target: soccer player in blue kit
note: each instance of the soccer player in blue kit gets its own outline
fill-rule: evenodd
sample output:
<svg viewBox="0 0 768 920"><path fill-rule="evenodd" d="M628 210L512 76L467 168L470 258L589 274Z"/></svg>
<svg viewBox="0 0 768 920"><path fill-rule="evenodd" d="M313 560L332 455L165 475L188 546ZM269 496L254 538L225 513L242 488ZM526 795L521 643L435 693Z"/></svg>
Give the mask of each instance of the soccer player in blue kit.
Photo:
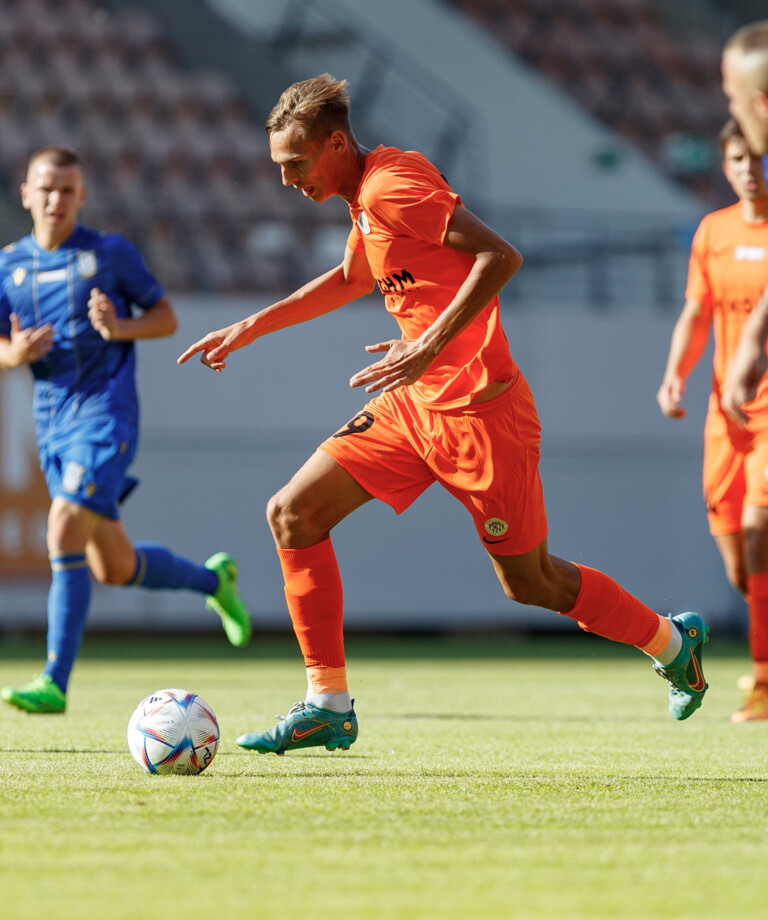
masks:
<svg viewBox="0 0 768 920"><path fill-rule="evenodd" d="M118 505L138 482L126 473L137 449L139 409L135 381L135 340L170 336L176 329L175 311L159 283L147 269L137 249L120 235L96 232L77 223L86 195L80 158L74 151L61 147L46 147L32 154L21 190L22 203L32 216L33 232L0 251L0 367L10 369L28 363L34 379L34 416L40 461L51 499L47 525L47 546L52 572L48 603L48 657L44 672L22 687L3 687L0 695L5 702L31 713L64 712L69 677L81 643L91 596L91 575L101 583L159 589L187 589L207 596L206 606L220 616L229 641L238 647L249 642L251 618L237 591L237 566L230 555L218 552L202 566L172 552L161 544L144 542L132 544L119 517Z"/></svg>

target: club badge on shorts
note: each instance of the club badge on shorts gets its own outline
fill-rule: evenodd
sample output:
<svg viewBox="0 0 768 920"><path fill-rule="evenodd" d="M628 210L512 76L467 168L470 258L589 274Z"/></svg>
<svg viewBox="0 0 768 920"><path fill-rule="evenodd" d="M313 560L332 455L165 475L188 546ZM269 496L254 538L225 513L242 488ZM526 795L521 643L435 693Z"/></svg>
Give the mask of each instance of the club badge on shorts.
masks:
<svg viewBox="0 0 768 920"><path fill-rule="evenodd" d="M486 520L484 526L487 533L491 536L496 537L500 537L507 533L509 527L508 523L501 519L497 518L491 518Z"/></svg>
<svg viewBox="0 0 768 920"><path fill-rule="evenodd" d="M79 491L86 471L86 467L74 461L67 462L62 480L62 487L64 491L71 494L75 494Z"/></svg>

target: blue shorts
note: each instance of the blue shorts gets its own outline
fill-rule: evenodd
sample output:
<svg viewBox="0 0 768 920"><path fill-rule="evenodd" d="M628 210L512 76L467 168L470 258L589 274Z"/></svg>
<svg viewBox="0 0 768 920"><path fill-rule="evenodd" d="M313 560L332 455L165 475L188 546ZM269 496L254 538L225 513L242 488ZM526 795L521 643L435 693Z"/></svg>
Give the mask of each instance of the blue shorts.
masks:
<svg viewBox="0 0 768 920"><path fill-rule="evenodd" d="M118 504L138 485L138 480L127 475L127 470L135 456L138 443L138 428L133 424L116 418L96 418L77 423L64 432L51 436L39 450L40 465L52 500L58 497L88 509L98 514L115 520L119 518Z"/></svg>

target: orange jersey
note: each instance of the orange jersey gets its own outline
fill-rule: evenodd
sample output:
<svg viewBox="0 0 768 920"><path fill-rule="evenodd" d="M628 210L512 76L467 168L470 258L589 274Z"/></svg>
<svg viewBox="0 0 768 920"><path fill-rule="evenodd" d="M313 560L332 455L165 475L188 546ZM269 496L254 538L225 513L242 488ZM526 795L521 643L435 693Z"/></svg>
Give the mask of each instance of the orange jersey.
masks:
<svg viewBox="0 0 768 920"><path fill-rule="evenodd" d="M354 252L363 250L385 300L387 309L395 318L405 340L417 339L451 303L474 263L472 256L444 247L443 241L455 207L462 202L436 168L420 153L379 146L367 156L364 173L350 212L354 224L347 243ZM448 344L422 377L409 388L415 403L434 409L445 410L469 405L476 394L495 381L511 381L518 372L500 321L498 296Z"/></svg>
<svg viewBox="0 0 768 920"><path fill-rule="evenodd" d="M729 207L713 212L703 218L694 237L690 259L686 297L712 308L714 343L713 393L710 402L711 413L719 412L720 394L736 349L744 323L768 284L768 221L749 223L743 219L740 202ZM760 383L755 400L745 407L750 418L760 415L762 425L768 420L768 376Z"/></svg>

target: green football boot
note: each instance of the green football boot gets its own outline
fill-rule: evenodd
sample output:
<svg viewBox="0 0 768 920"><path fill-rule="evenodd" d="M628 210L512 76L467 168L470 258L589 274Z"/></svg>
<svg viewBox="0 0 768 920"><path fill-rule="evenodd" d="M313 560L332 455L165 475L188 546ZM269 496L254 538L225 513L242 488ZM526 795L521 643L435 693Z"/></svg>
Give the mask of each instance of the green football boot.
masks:
<svg viewBox="0 0 768 920"><path fill-rule="evenodd" d="M251 617L237 590L238 569L235 560L226 552L219 552L206 560L205 567L217 573L219 580L219 587L214 595L207 595L206 607L220 616L226 636L232 645L238 647L244 646L249 642L252 630Z"/></svg>
<svg viewBox="0 0 768 920"><path fill-rule="evenodd" d="M27 684L17 688L5 687L0 691L0 698L9 704L29 713L64 713L66 709L66 697L64 693L48 674L43 674L37 676Z"/></svg>
<svg viewBox="0 0 768 920"><path fill-rule="evenodd" d="M709 628L698 613L687 612L670 618L674 627L680 631L682 638L682 649L670 665L653 664L653 669L669 683L669 710L675 719L684 720L693 714L700 706L708 687L702 671L701 662L703 645L708 641Z"/></svg>
<svg viewBox="0 0 768 920"><path fill-rule="evenodd" d="M236 743L241 747L261 753L275 753L282 756L286 751L315 746L324 746L329 750L348 750L358 736L358 725L354 707L345 713L339 713L317 707L305 701L294 703L286 717L275 717L280 720L277 725L263 732L244 734L236 739Z"/></svg>

